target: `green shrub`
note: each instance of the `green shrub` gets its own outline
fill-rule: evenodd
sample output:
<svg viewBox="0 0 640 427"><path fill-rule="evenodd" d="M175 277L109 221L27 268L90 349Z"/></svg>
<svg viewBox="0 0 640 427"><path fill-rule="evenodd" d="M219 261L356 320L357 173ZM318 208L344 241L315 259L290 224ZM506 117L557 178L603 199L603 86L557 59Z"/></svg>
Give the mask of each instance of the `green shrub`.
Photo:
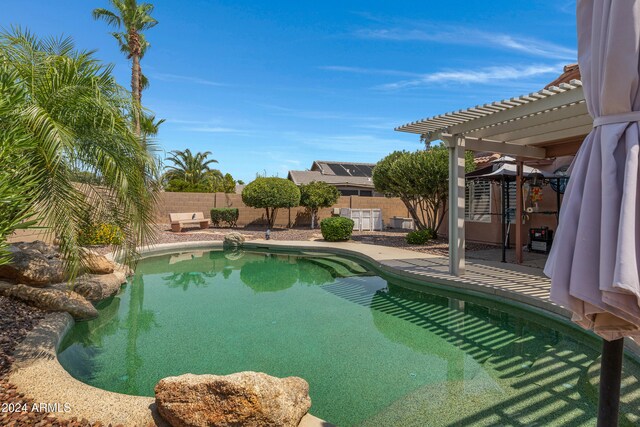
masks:
<svg viewBox="0 0 640 427"><path fill-rule="evenodd" d="M124 234L118 225L107 223L101 223L97 224L90 224L85 226L83 230L79 232L78 239L79 243L83 246L98 245L121 245L124 241Z"/></svg>
<svg viewBox="0 0 640 427"><path fill-rule="evenodd" d="M424 244L430 240L435 239L436 235L435 230L428 228L426 229L418 230L407 233L406 239L407 243L412 244Z"/></svg>
<svg viewBox="0 0 640 427"><path fill-rule="evenodd" d="M257 208L264 208L266 213L267 226L272 229L275 222L276 216L278 208L288 208L298 206L300 201L300 189L291 181L283 178L273 177L268 178L264 177L258 177L244 188L242 194L242 199L246 206Z"/></svg>
<svg viewBox="0 0 640 427"><path fill-rule="evenodd" d="M342 217L330 217L321 221L320 225L323 238L327 241L344 241L350 239L354 225L354 221L348 218Z"/></svg>
<svg viewBox="0 0 640 427"><path fill-rule="evenodd" d="M326 208L330 207L338 201L340 194L336 187L325 182L319 181L313 181L305 185L300 185L300 190L301 196L300 201L300 205L306 207L311 216L311 228L315 228L319 208Z"/></svg>
<svg viewBox="0 0 640 427"><path fill-rule="evenodd" d="M226 223L229 227L234 227L237 225L237 221L239 217L239 208L214 208L210 210L211 216L211 221L214 226L218 227L222 221L222 223Z"/></svg>

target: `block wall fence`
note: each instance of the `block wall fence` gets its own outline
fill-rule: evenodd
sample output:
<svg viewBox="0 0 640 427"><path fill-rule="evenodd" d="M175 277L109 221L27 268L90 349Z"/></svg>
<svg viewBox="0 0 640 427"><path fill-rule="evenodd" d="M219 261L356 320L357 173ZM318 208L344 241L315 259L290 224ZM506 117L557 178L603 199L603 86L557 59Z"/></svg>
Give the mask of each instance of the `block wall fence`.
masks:
<svg viewBox="0 0 640 427"><path fill-rule="evenodd" d="M238 226L253 225L262 225L266 223L264 209L257 209L246 206L242 201L240 194L210 193L186 193L164 192L159 194L159 199L155 211L155 222L160 223L169 223L169 213L186 212L203 212L206 218L210 218L210 209L216 207L221 208L230 207L239 209ZM393 216L408 217L408 210L399 198L351 196L342 196L333 207L340 208L358 208L362 209L377 208L382 209L384 224L388 225ZM302 206L289 209L283 208L278 210L275 227L300 226L310 226L310 217ZM332 208L320 209L319 218L321 219L332 216Z"/></svg>

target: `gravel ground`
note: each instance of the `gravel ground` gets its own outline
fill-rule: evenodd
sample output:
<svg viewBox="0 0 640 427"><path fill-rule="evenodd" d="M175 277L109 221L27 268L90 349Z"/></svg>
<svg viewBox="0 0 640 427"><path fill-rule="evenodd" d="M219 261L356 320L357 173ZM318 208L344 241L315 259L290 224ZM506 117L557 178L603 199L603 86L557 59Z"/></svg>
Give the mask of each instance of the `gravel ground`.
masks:
<svg viewBox="0 0 640 427"><path fill-rule="evenodd" d="M377 231L373 232L353 232L352 241L369 244L401 248L418 252L448 256L448 240L440 238L423 245L411 245L406 242L405 237L407 233L403 231ZM211 228L203 230L196 228L187 229L180 233L171 232L169 224L161 224L157 225L158 233L158 243L170 243L186 241L215 240L223 240L225 235L230 232L236 231L246 235L248 239L254 239L265 238L265 227L239 227L234 229L226 228ZM271 240L288 240L301 241L323 239L319 229L312 230L305 228L293 228L289 229L277 229L271 230ZM466 250L470 251L494 248L490 245L466 242Z"/></svg>
<svg viewBox="0 0 640 427"><path fill-rule="evenodd" d="M44 317L45 311L32 307L13 299L0 296L0 425L10 427L28 426L39 427L49 426L80 427L101 427L102 423L91 423L87 420L80 420L74 419L67 421L56 420L55 416L44 411L39 412L39 403L57 403L55 402L35 402L17 391L13 385L7 381L8 373L13 360L11 355L18 343L22 341L28 332Z"/></svg>

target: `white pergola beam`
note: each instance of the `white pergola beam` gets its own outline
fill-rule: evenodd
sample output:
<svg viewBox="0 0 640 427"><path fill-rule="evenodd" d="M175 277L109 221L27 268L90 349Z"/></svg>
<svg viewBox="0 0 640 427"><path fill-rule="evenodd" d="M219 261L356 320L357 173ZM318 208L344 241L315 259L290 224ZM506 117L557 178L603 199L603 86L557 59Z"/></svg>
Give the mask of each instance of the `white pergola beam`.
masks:
<svg viewBox="0 0 640 427"><path fill-rule="evenodd" d="M538 112L523 118L513 120L509 122L494 125L473 131L468 136L498 140L511 140L508 138L497 135L499 131L501 136L510 132L519 131L527 128L544 125L562 120L581 117L588 114L585 101L574 104L569 105L547 112Z"/></svg>
<svg viewBox="0 0 640 427"><path fill-rule="evenodd" d="M559 106L577 103L584 100L584 95L582 87L572 90L564 91L548 97L524 104L521 106L496 112L492 114L467 122L452 126L447 129L447 133L452 134L466 134L475 130L517 119L531 115L537 112L543 111L559 107Z"/></svg>
<svg viewBox="0 0 640 427"><path fill-rule="evenodd" d="M516 140L510 141L514 144L532 145L557 140L584 135L586 135L593 129L591 124L564 129L560 131L537 134L537 135Z"/></svg>
<svg viewBox="0 0 640 427"><path fill-rule="evenodd" d="M463 140L465 141L465 149L473 151L489 151L517 157L522 157L538 159L546 159L546 149L541 147L536 147L524 145L517 145L506 142L482 139L465 136ZM445 134L441 134L439 137L446 141L449 146L456 140L453 135Z"/></svg>
<svg viewBox="0 0 640 427"><path fill-rule="evenodd" d="M581 116L573 117L566 119L528 127L513 131L507 131L491 137L493 138L505 141L521 141L536 137L540 135L546 135L544 140L557 139L559 138L550 138L548 135L569 129L585 127L592 127L593 120L590 115L586 114Z"/></svg>

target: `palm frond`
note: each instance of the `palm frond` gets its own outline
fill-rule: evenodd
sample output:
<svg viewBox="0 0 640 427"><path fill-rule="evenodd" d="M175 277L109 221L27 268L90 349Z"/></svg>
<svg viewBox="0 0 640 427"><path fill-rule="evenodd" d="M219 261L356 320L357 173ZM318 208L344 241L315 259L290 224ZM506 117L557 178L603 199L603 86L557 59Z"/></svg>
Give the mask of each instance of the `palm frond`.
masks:
<svg viewBox="0 0 640 427"><path fill-rule="evenodd" d="M95 20L103 20L109 25L118 28L122 27L122 19L118 15L111 11L107 9L101 8L97 8L93 10L92 15Z"/></svg>
<svg viewBox="0 0 640 427"><path fill-rule="evenodd" d="M23 159L19 170L28 178L31 188L22 204L26 209L10 214L11 218L23 221L35 212L40 213L40 220L57 238L67 266L73 275L80 269L83 251L77 242L88 213L95 218L108 218L119 225L127 237L117 250L129 263L136 258L136 247L153 239L153 211L156 195L149 184L157 172L157 162L149 150L153 147L134 135L131 129L130 114L138 114L140 110L132 101L130 94L118 85L112 74L112 66L104 66L92 56L92 52L73 50L73 43L67 39L38 40L27 32L0 33L0 175L11 172L13 159ZM100 178L101 186L86 185L80 186L73 181L78 167ZM12 137L11 141L21 140L22 144L13 144L13 156L3 155L2 140L9 128L21 137ZM4 235L0 218L0 247ZM0 202L3 189L0 184Z"/></svg>

